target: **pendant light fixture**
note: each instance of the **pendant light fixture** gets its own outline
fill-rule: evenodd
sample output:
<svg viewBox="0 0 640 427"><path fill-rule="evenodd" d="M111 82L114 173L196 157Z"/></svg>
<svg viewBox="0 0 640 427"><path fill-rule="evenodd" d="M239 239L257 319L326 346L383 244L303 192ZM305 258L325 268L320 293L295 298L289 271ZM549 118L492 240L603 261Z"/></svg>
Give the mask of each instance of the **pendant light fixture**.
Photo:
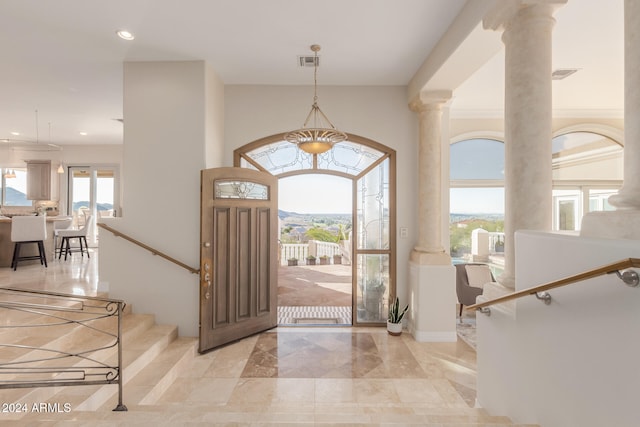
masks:
<svg viewBox="0 0 640 427"><path fill-rule="evenodd" d="M314 95L312 107L302 127L302 128L287 133L284 137L286 141L296 144L302 150L311 154L321 154L331 149L334 144L347 140L347 135L343 132L337 130L327 117L321 110L317 102L317 82L318 52L322 47L314 44L310 48L314 53Z"/></svg>

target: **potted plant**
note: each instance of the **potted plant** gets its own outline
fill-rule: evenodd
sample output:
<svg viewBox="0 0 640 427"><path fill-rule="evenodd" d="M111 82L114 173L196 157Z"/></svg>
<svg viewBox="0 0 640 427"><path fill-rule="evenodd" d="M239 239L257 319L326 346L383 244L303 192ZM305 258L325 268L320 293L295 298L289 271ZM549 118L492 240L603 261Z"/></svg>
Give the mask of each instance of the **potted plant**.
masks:
<svg viewBox="0 0 640 427"><path fill-rule="evenodd" d="M390 335L399 336L402 332L402 319L405 314L408 310L409 306L407 304L401 312L399 306L399 299L400 298L396 297L394 303L390 304L389 310L389 314L387 322L387 330Z"/></svg>
<svg viewBox="0 0 640 427"><path fill-rule="evenodd" d="M295 258L290 258L286 261L288 261L288 266L297 266L298 264L298 259L294 257Z"/></svg>
<svg viewBox="0 0 640 427"><path fill-rule="evenodd" d="M320 261L320 265L326 265L330 264L329 259L330 261L330 257L328 255L324 255L319 257Z"/></svg>
<svg viewBox="0 0 640 427"><path fill-rule="evenodd" d="M316 257L312 255L308 255L306 258L306 261L307 265L315 265L316 263Z"/></svg>
<svg viewBox="0 0 640 427"><path fill-rule="evenodd" d="M342 264L342 254L334 254L333 257L333 263L337 265Z"/></svg>

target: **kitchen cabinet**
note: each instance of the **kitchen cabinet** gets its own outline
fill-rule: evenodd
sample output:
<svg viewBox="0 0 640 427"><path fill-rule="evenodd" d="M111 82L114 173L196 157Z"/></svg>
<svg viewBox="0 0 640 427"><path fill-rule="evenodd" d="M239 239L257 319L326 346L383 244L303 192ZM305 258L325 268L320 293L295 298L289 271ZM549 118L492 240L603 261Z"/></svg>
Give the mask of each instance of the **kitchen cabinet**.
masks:
<svg viewBox="0 0 640 427"><path fill-rule="evenodd" d="M51 196L51 161L39 161L27 161L27 200L50 200Z"/></svg>

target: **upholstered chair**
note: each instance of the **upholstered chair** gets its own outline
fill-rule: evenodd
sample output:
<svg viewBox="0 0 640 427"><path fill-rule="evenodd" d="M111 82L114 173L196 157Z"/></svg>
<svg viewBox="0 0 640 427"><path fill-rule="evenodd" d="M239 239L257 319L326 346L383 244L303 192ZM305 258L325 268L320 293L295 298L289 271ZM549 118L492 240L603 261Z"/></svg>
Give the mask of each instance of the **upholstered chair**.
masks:
<svg viewBox="0 0 640 427"><path fill-rule="evenodd" d="M68 216L66 217L59 217L54 220L53 225L53 231L54 235L53 239L54 253L54 258L60 249L58 243L60 239L59 231L63 230L67 230L71 228L73 221L73 217Z"/></svg>
<svg viewBox="0 0 640 427"><path fill-rule="evenodd" d="M460 310L459 316L461 320L463 307L475 304L477 296L483 294L483 286L487 283L494 282L495 280L489 266L485 264L475 263L464 263L455 265L456 271L456 289Z"/></svg>
<svg viewBox="0 0 640 427"><path fill-rule="evenodd" d="M78 229L59 230L58 234L61 239L61 243L58 255L59 260L64 252L65 260L67 260L67 256L73 252L80 252L84 257L84 252L90 258L86 237L92 220L92 216L88 215L82 227ZM71 247L70 240L73 239L78 239L79 247Z"/></svg>
<svg viewBox="0 0 640 427"><path fill-rule="evenodd" d="M39 216L13 216L11 226L11 239L14 243L14 250L11 267L15 272L19 261L39 259L41 264L47 267L47 261L44 246L44 242L47 238L46 221L46 215ZM35 244L38 248L38 255L28 255L20 256L22 245Z"/></svg>

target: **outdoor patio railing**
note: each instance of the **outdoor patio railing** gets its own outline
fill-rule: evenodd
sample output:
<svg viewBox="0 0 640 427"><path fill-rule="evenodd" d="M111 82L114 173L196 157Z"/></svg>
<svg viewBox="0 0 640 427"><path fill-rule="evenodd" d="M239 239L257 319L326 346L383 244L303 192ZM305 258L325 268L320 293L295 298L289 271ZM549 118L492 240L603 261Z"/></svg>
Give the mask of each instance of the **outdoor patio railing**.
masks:
<svg viewBox="0 0 640 427"><path fill-rule="evenodd" d="M281 265L286 265L289 259L295 258L301 261L305 260L307 256L312 255L318 258L319 257L326 256L333 257L333 255L338 255L342 253L340 246L336 243L312 240L307 243L301 244L293 244L287 243L281 244L281 252L280 261Z"/></svg>

